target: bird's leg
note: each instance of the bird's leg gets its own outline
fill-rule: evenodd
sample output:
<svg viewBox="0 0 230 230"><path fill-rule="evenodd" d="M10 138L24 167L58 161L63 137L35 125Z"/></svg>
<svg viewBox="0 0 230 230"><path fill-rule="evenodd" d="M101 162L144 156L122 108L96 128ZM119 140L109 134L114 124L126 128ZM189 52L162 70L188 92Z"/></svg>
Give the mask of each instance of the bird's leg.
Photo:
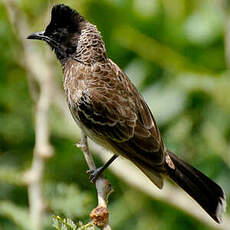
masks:
<svg viewBox="0 0 230 230"><path fill-rule="evenodd" d="M89 173L89 177L91 182L94 183L95 183L95 182L98 178L99 177L101 176L106 168L119 156L115 154L103 165L104 166L95 169L91 169L86 172Z"/></svg>
<svg viewBox="0 0 230 230"><path fill-rule="evenodd" d="M89 170L87 170L88 175L89 173L89 178L92 183L95 183L98 178L102 175L104 171L104 170L119 156L114 154L102 167L96 168L96 166L94 162L93 158L89 151L87 139L87 137L83 131L80 143L77 143L76 146L81 149L84 155L86 161L89 167Z"/></svg>

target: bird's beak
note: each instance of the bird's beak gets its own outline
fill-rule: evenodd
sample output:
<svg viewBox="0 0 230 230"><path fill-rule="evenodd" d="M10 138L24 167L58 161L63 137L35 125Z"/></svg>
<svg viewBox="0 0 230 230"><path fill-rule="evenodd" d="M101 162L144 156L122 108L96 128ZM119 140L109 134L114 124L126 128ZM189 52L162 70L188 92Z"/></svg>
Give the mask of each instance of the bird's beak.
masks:
<svg viewBox="0 0 230 230"><path fill-rule="evenodd" d="M40 31L42 32L36 32L31 34L26 38L28 39L43 40L45 40L46 41L48 37L44 35L45 31Z"/></svg>
<svg viewBox="0 0 230 230"><path fill-rule="evenodd" d="M28 39L41 40L45 41L53 48L55 48L59 46L59 43L58 43L53 39L50 37L46 35L45 36L45 31L40 31L42 32L36 32L31 34L26 38Z"/></svg>

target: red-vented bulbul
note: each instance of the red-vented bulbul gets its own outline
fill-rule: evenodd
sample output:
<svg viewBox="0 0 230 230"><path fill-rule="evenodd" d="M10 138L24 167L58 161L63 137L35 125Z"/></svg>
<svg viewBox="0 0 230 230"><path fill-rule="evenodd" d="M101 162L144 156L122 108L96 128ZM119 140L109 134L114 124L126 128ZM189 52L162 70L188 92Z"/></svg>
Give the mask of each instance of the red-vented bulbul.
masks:
<svg viewBox="0 0 230 230"><path fill-rule="evenodd" d="M63 66L64 80L64 88L70 110L74 119L86 135L94 141L99 144L115 153L111 160L106 165L106 167L119 155L120 155L132 161L158 188L162 188L163 184L163 177L168 176L187 192L191 197L195 199L208 214L217 222L221 222L221 214L225 207L225 195L221 187L199 171L180 159L174 154L165 148L160 133L153 116L148 106L141 95L123 71L111 60L107 56L105 47L100 33L94 25L90 23L76 11L62 4L53 7L52 12L51 21L44 31L31 34L27 39L36 39L46 41L50 46ZM95 172L94 172L92 180L95 180L105 168L103 167Z"/></svg>

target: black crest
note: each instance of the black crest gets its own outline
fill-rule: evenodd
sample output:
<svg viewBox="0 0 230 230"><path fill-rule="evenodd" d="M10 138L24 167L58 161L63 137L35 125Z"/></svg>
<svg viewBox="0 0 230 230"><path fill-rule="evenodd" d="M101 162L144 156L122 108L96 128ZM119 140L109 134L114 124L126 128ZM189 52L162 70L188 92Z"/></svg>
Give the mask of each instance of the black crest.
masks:
<svg viewBox="0 0 230 230"><path fill-rule="evenodd" d="M78 12L63 4L58 4L60 5L55 5L52 10L51 17L51 21L49 25L48 25L46 29L46 33L48 33L58 28L64 28L68 30L68 32L72 33L76 32L80 32L79 23L83 21L84 21L84 19Z"/></svg>

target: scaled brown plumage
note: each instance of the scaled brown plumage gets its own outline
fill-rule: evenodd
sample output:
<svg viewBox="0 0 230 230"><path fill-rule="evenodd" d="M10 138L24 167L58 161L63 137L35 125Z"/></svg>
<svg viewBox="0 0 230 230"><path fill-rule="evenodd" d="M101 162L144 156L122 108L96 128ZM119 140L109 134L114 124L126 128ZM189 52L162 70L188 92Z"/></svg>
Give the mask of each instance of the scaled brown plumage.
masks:
<svg viewBox="0 0 230 230"><path fill-rule="evenodd" d="M150 110L143 98L135 87L119 67L107 57L104 43L99 32L95 26L87 21L77 12L62 4L53 7L51 21L45 31L32 34L27 38L32 39L37 39L46 41L55 52L63 67L64 79L64 87L69 107L74 119L86 135L99 144L111 150L116 154L121 155L130 160L138 167L161 189L163 185L163 176L167 175L172 179L200 204L213 219L219 223L221 220L221 213L225 207L225 196L221 187L199 171L180 159L174 154L165 148L158 128Z"/></svg>

